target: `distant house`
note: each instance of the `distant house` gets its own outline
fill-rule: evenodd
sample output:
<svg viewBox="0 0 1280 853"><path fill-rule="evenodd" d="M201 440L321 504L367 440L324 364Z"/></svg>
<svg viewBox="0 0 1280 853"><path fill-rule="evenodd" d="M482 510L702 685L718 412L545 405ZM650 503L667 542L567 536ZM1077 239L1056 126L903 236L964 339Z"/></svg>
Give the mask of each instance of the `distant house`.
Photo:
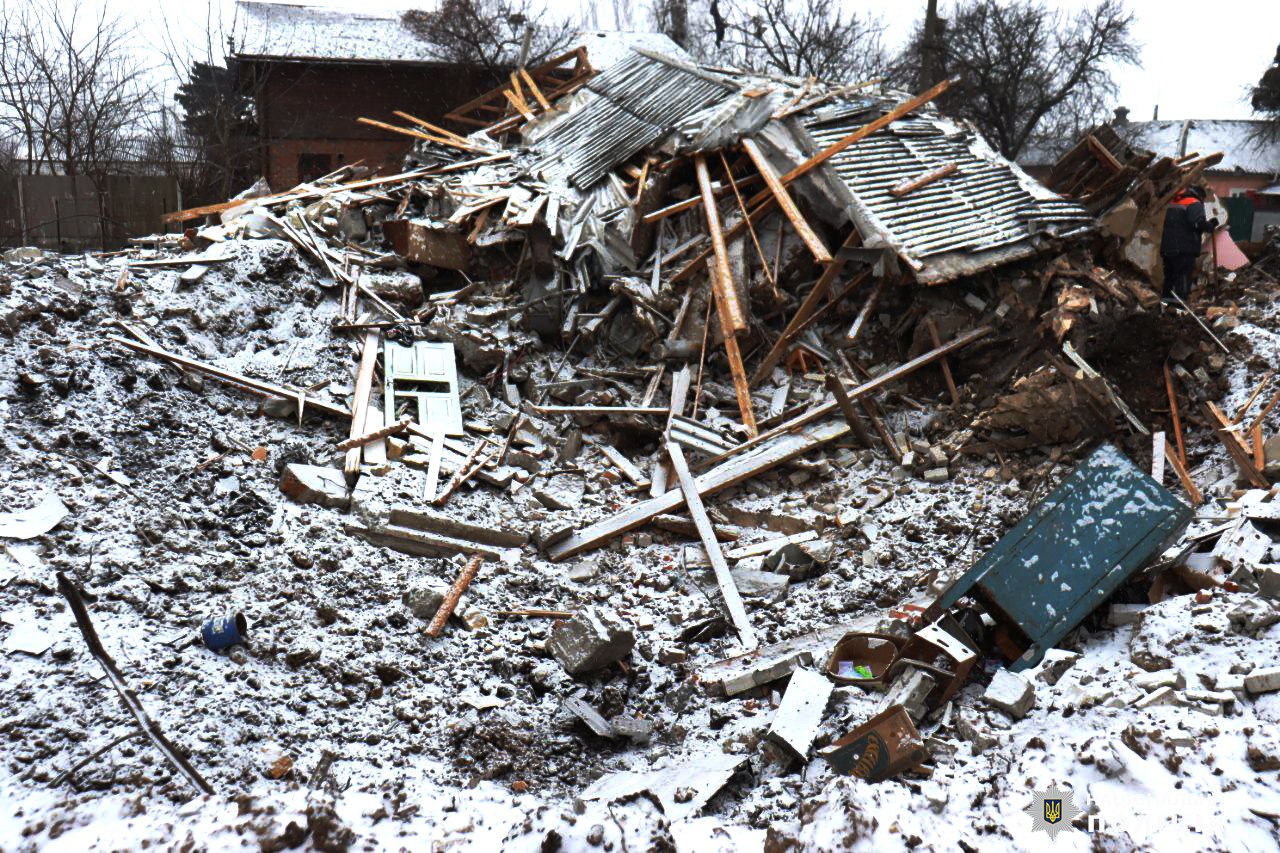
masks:
<svg viewBox="0 0 1280 853"><path fill-rule="evenodd" d="M262 173L272 188L280 191L357 161L385 172L397 170L414 139L357 122L360 117L402 124L392 113L397 110L466 134L477 128L446 121L445 116L452 109L491 90L496 81L483 69L438 61L428 43L415 36L402 22L400 12L238 0L232 55L255 92L261 138ZM575 45L586 45L596 71L614 62L629 42L678 54L675 44L653 34L579 33Z"/></svg>
<svg viewBox="0 0 1280 853"><path fill-rule="evenodd" d="M1232 237L1238 241L1261 239L1261 223L1254 221L1254 210L1260 206L1258 192L1274 185L1280 178L1280 142L1258 142L1263 122L1254 120L1172 120L1130 121L1126 107L1116 108L1111 127L1123 138L1134 146L1177 158L1223 152L1223 160L1205 173L1206 181L1228 210ZM1037 179L1045 176L1058 157L1041 149L1029 148L1018 161Z"/></svg>

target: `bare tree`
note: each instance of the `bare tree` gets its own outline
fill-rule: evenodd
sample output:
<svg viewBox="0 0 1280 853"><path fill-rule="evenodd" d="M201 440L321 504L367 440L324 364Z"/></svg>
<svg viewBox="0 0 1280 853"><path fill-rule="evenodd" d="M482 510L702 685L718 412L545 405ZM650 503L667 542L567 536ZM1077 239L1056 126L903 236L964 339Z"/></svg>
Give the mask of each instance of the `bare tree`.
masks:
<svg viewBox="0 0 1280 853"><path fill-rule="evenodd" d="M1257 85L1250 90L1250 100L1253 111L1263 119L1264 123L1257 132L1252 135L1256 144L1264 145L1280 141L1280 46L1278 46L1273 62L1264 72Z"/></svg>
<svg viewBox="0 0 1280 853"><path fill-rule="evenodd" d="M1038 0L962 0L955 9L934 49L942 74L958 79L942 100L951 113L969 119L1007 157L1013 158L1038 136L1050 131L1064 133L1096 123L1118 91L1108 68L1115 63L1136 63L1139 49L1132 35L1132 17L1121 0L1102 0L1071 15L1051 9ZM898 62L897 77L909 85L919 79L923 33L919 30Z"/></svg>
<svg viewBox="0 0 1280 853"><path fill-rule="evenodd" d="M690 38L689 23L690 8L688 0L653 0L647 11L648 24L655 31L666 35L682 48L692 53L693 43Z"/></svg>
<svg viewBox="0 0 1280 853"><path fill-rule="evenodd" d="M261 172L261 141L258 130L257 99L269 73L260 68L244 69L231 55L232 41L217 4L206 0L203 27L187 38L175 36L184 29L164 24L165 41L161 49L172 78L180 81L173 99L181 109L180 117L167 107L151 125L148 134L148 153L167 173L178 179L186 202L195 205L228 199L254 182ZM183 14L190 17L190 7L184 7Z"/></svg>
<svg viewBox="0 0 1280 853"><path fill-rule="evenodd" d="M529 0L444 0L432 11L413 10L403 13L401 20L410 31L429 45L436 58L443 62L483 69L497 82L522 61L527 65L535 65L567 47L573 34L567 20L556 19ZM529 37L528 48L524 47L527 33Z"/></svg>
<svg viewBox="0 0 1280 853"><path fill-rule="evenodd" d="M861 17L855 12L844 13L838 0L757 0L751 3L734 3L724 15L716 2L711 5L712 21L722 61L752 70L792 77L811 77L839 83L855 82L879 76L887 65L887 58L882 46L883 22L871 16Z"/></svg>
<svg viewBox="0 0 1280 853"><path fill-rule="evenodd" d="M146 71L131 49L131 31L104 10L93 16L78 2L60 3L55 0L32 0L18 16L7 11L0 23L0 118L6 131L17 136L34 170L42 165L69 175L86 174L100 187L106 172L135 153L138 128L156 102Z"/></svg>

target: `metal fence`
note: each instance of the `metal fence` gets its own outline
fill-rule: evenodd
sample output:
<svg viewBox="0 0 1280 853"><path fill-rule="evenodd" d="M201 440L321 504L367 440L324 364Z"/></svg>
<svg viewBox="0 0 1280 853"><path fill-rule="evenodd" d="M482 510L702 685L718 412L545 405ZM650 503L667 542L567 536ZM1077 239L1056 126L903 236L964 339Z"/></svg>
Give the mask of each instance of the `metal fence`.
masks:
<svg viewBox="0 0 1280 853"><path fill-rule="evenodd" d="M183 207L176 178L150 175L122 175L105 178L101 193L88 177L61 175L18 175L0 178L0 246L32 245L65 252L118 248L126 244L127 238L167 230L160 216Z"/></svg>

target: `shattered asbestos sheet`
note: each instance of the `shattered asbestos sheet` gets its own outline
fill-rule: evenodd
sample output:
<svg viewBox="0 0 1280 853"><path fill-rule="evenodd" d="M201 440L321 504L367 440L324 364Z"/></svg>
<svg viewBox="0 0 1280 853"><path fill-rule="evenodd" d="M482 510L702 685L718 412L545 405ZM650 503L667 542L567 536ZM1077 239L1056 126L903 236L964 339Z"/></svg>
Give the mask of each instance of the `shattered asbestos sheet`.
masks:
<svg viewBox="0 0 1280 853"><path fill-rule="evenodd" d="M1063 829L1080 847L1272 849L1280 813L1280 529L1272 480L1280 477L1280 311L1268 258L1201 285L1188 308L1164 305L1148 272L1123 260L1126 239L1102 227L1109 210L1050 196L929 105L945 83L917 95L746 74L637 50L596 76L576 51L549 97L539 68L489 93L490 127L409 121L416 146L397 176L349 166L307 185L173 213L190 232L137 237L130 251L72 256L18 248L0 260L0 596L0 850L147 848L631 850L1036 849L1035 792L1066 790L1082 816ZM1045 500L1098 452L1135 484L1078 505ZM1052 557L1093 525L1099 581ZM1189 173L1161 171L1157 184L1115 189L1112 203L1149 203ZM830 747L867 728L857 754L829 763ZM624 134L605 119L620 109L635 119ZM1143 553L1110 553L1109 544L1142 540ZM1030 601L1052 630L1018 617ZM884 719L907 750L886 751Z"/></svg>

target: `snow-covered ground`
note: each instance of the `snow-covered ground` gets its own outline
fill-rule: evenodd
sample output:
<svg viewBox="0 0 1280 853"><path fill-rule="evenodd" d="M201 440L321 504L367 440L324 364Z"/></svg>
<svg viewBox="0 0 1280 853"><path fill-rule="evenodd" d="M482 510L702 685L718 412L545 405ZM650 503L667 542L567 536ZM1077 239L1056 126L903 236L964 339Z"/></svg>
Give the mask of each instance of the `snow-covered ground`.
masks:
<svg viewBox="0 0 1280 853"><path fill-rule="evenodd" d="M119 292L116 268L70 256L0 266L0 512L22 511L55 493L70 513L51 533L0 549L0 644L22 631L48 634L47 651L0 655L0 849L418 849L689 849L1045 849L1026 814L1033 792L1057 784L1087 816L1053 842L1059 849L1274 850L1280 813L1280 694L1240 695L1217 716L1212 705L1136 707L1147 669L1177 668L1188 689L1213 689L1252 668L1280 664L1278 604L1247 592L1172 596L1118 629L1096 614L1061 645L1078 656L1064 671L1035 673L1036 707L1019 721L979 701L994 662L922 727L934 769L873 785L835 776L823 760L790 765L763 746L783 683L731 698L708 696L696 674L741 649L719 624L706 577L681 568L686 537L647 528L560 565L527 546L509 563L487 562L466 596L474 629L453 622L438 640L426 637L401 595L420 583L449 583L459 563L386 550L343 532L344 512L288 501L277 485L285 463L340 464L347 425L310 415L304 423L260 415L258 400L108 343L123 319L173 350L265 379L309 387L325 381L335 401L351 390L349 343L328 330L339 306L283 242L241 241L237 257L188 287L171 271L140 272ZM877 619L978 558L1084 453L1028 451L1010 459L1007 482L994 458L956 457L947 483L925 483L870 451L833 445L709 500L747 541L813 528L830 547L830 561L775 603L747 602L763 643L776 643L834 625ZM506 495L484 484L455 494L446 511L478 524L521 532L596 519L636 499L590 459L570 479L577 507L551 511L525 488ZM134 727L85 645L52 576L63 570L84 586L99 634L152 717L216 791L199 797L143 739L126 740L63 781L60 774ZM578 798L601 775L695 764L705 755L741 755L746 762L698 814L674 822L645 794L609 803ZM606 604L633 625L638 641L625 666L572 677L546 653L550 619L496 616L496 610L574 610ZM1280 318L1269 300L1244 299L1221 405L1232 412L1277 360ZM654 721L650 743L599 738L561 706L576 694L604 713ZM1193 475L1208 496L1229 497L1235 469L1213 436L1189 429ZM817 743L831 743L869 717L880 696L838 686L824 716ZM205 618L238 610L250 619L250 644L219 655L192 641ZM422 472L395 464L371 486L383 500L412 503L420 495ZM466 418L497 428L505 407L463 371ZM917 435L925 419L903 406L889 426ZM531 376L546 378L560 353L533 351ZM284 755L293 769L277 780L266 772ZM568 436L550 428L541 439L557 449ZM822 391L799 381L796 396Z"/></svg>

